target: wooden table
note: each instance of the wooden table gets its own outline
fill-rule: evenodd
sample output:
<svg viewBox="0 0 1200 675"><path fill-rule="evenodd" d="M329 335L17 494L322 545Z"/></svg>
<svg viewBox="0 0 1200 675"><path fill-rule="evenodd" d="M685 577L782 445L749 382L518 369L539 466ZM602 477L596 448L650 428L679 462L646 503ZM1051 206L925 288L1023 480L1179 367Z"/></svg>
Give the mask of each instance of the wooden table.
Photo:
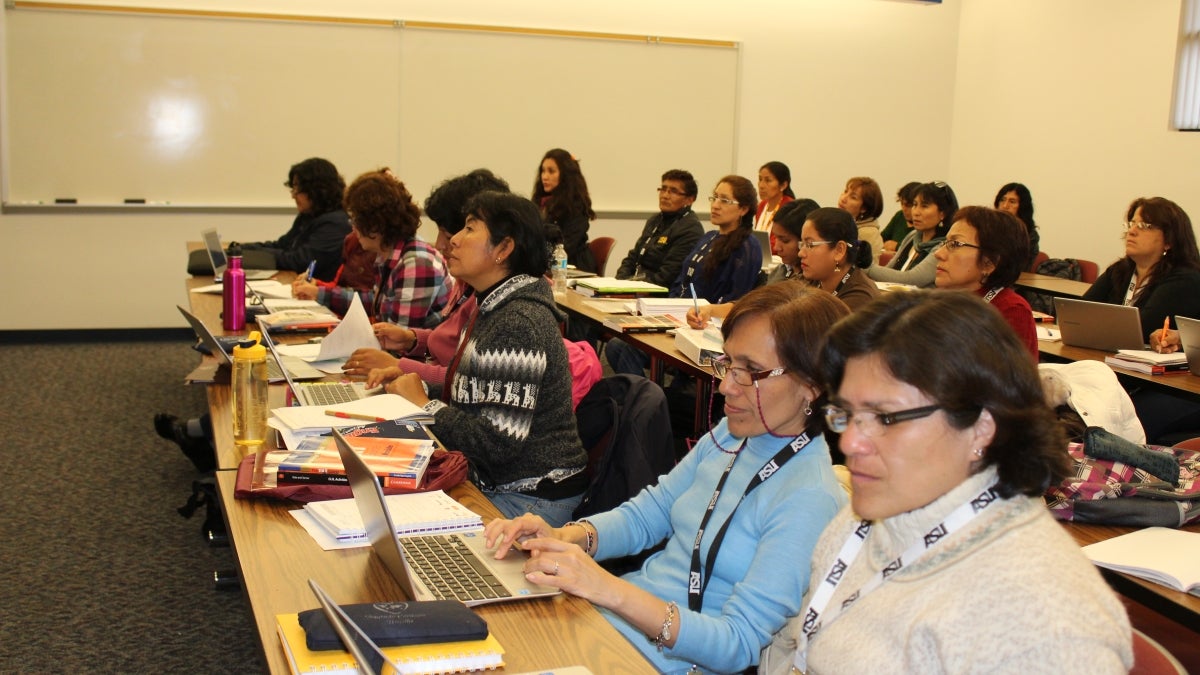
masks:
<svg viewBox="0 0 1200 675"><path fill-rule="evenodd" d="M1017 288L1040 292L1055 296L1073 298L1081 298L1092 285L1087 283L1058 277L1027 272L1023 272L1015 284Z"/></svg>
<svg viewBox="0 0 1200 675"><path fill-rule="evenodd" d="M698 438L708 431L707 407L717 380L711 367L698 365L675 347L674 335L666 333L625 333L614 331L603 326L603 322L612 315L587 305L589 298L573 291L554 295L557 305L573 317L580 318L599 327L606 337L619 339L644 352L650 357L649 378L661 386L664 381L664 374L667 368L672 368L693 379L696 384L694 414L693 437Z"/></svg>
<svg viewBox="0 0 1200 675"><path fill-rule="evenodd" d="M1165 375L1150 375L1126 368L1109 366L1125 383L1149 384L1161 388L1169 393L1193 397L1200 397L1200 378L1188 372ZM1039 341L1039 352L1049 362L1070 362L1088 360L1104 362L1104 358L1114 353L1100 350L1065 345L1061 342ZM1051 327L1057 330L1057 325Z"/></svg>
<svg viewBox="0 0 1200 675"><path fill-rule="evenodd" d="M1191 627L1195 630L1200 630L1200 597L1176 591L1168 587L1130 575L1110 570L1099 568L1105 578L1115 591L1148 607L1182 625ZM1063 526L1081 547L1106 540L1139 529L1133 527L1063 522ZM1180 528L1187 531L1200 533L1200 523Z"/></svg>
<svg viewBox="0 0 1200 675"><path fill-rule="evenodd" d="M318 606L306 583L312 577L340 604L404 599L402 590L369 547L324 552L287 512L298 507L269 500L234 500L235 471L217 471L217 480L229 533L235 553L243 589L251 609L269 672L289 674L289 665L275 629L275 614L300 612ZM655 671L631 643L614 629L589 602L566 594L554 598L513 602L474 608L506 651L506 672L538 671L584 664L595 673L651 673ZM468 482L450 491L451 495L487 519L500 515L485 497Z"/></svg>

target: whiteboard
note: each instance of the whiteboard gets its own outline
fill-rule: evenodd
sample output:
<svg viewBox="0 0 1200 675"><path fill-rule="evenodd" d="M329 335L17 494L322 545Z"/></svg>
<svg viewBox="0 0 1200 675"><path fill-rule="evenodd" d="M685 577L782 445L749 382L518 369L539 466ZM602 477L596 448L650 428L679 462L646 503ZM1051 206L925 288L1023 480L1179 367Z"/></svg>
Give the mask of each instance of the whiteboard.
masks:
<svg viewBox="0 0 1200 675"><path fill-rule="evenodd" d="M637 43L569 37L232 18L10 8L6 10L5 171L4 198L7 204L50 203L61 197L101 206L139 198L155 204L246 207L279 206L290 202L283 184L289 166L312 155L331 159L347 179L379 166L392 166L420 200L440 180L479 166L492 168L522 194L530 193L540 157L550 147L565 147L580 157L597 210L652 210L660 173L669 168L691 169L704 189L734 166L738 65L737 49L688 45Z"/></svg>

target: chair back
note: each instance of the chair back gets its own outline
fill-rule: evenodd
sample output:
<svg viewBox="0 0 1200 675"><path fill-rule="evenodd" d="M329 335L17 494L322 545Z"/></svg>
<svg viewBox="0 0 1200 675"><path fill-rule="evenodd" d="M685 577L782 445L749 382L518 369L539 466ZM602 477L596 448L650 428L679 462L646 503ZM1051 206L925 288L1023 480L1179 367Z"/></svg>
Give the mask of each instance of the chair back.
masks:
<svg viewBox="0 0 1200 675"><path fill-rule="evenodd" d="M1187 671L1177 659L1159 643L1138 629L1133 628L1133 649L1134 665L1130 671L1130 675L1186 675Z"/></svg>
<svg viewBox="0 0 1200 675"><path fill-rule="evenodd" d="M606 264L612 249L615 243L615 239L611 237L599 237L589 241L589 246L596 264L596 273L600 276L606 276Z"/></svg>
<svg viewBox="0 0 1200 675"><path fill-rule="evenodd" d="M1049 259L1049 256L1043 251L1039 251L1035 257L1028 271L1032 273L1037 273L1038 266L1043 262Z"/></svg>
<svg viewBox="0 0 1200 675"><path fill-rule="evenodd" d="M1076 259L1080 268L1081 278L1080 280L1086 283L1094 283L1098 277L1099 271L1097 263L1088 260L1080 259Z"/></svg>

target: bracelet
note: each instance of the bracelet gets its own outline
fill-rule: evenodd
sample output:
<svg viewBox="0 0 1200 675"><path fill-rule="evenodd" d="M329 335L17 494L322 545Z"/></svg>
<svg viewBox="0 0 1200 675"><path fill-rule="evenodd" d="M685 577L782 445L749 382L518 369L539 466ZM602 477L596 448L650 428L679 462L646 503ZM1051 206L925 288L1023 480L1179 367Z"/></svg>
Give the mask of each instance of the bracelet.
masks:
<svg viewBox="0 0 1200 675"><path fill-rule="evenodd" d="M586 539L586 546L584 550L587 554L592 555L594 550L595 542L595 535L593 535L593 530L594 526L587 520L580 520L576 521L570 521L563 526L575 525L581 527L585 533Z"/></svg>
<svg viewBox="0 0 1200 675"><path fill-rule="evenodd" d="M672 638L671 629L677 608L677 604L672 601L667 604L666 615L658 635L649 640L655 645L659 652L663 650L667 643Z"/></svg>

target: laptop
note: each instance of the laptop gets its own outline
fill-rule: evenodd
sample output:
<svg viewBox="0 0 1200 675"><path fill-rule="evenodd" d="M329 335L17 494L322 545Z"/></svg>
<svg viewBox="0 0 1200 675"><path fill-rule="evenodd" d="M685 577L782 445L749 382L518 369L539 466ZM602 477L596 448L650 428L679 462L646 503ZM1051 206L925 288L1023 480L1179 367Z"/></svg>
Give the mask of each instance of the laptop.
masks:
<svg viewBox="0 0 1200 675"><path fill-rule="evenodd" d="M1194 375L1200 375L1200 320L1176 315L1175 320L1180 336L1181 343L1190 371Z"/></svg>
<svg viewBox="0 0 1200 675"><path fill-rule="evenodd" d="M1081 347L1111 352L1115 352L1121 349L1146 349L1146 337L1142 335L1139 309L1133 306L1094 302L1060 297L1054 297L1056 314L1064 345Z"/></svg>
<svg viewBox="0 0 1200 675"><path fill-rule="evenodd" d="M227 259L215 229L208 229L201 232L202 237L214 272L214 282L220 283L227 266ZM278 271L274 270L244 270L246 280L263 280L272 278Z"/></svg>
<svg viewBox="0 0 1200 675"><path fill-rule="evenodd" d="M231 341L219 339L200 318L178 305L177 308L191 327L202 345L218 360L220 366L232 366ZM292 377L299 379L318 379L324 377L324 373L298 358L288 358L287 362L278 359L268 360L268 381L273 382L280 382ZM264 341L267 340L263 331Z"/></svg>
<svg viewBox="0 0 1200 675"><path fill-rule="evenodd" d="M292 392L294 399L302 405L309 406L327 406L350 402L383 392L382 386L367 390L364 382L324 381L320 382L295 382L298 378L289 373L290 368L284 368L282 374ZM257 317L256 320L264 342L275 361L281 363L285 357L279 354L272 338L262 322L262 317ZM318 374L314 379L323 378L326 374L305 363L306 367Z"/></svg>
<svg viewBox="0 0 1200 675"><path fill-rule="evenodd" d="M353 656L358 672L370 675L377 675L382 673L385 662L395 673L404 672L397 665L391 661L379 647L311 577L308 582L311 589L318 600L325 616L346 649Z"/></svg>
<svg viewBox="0 0 1200 675"><path fill-rule="evenodd" d="M333 435L368 537L375 552L411 600L456 599L469 606L558 595L559 589L530 583L525 579L524 564L528 557L527 553L514 551L502 560L496 560L492 551L487 549L482 531L432 535L398 537L379 482L360 455L353 451L339 430L333 429Z"/></svg>

